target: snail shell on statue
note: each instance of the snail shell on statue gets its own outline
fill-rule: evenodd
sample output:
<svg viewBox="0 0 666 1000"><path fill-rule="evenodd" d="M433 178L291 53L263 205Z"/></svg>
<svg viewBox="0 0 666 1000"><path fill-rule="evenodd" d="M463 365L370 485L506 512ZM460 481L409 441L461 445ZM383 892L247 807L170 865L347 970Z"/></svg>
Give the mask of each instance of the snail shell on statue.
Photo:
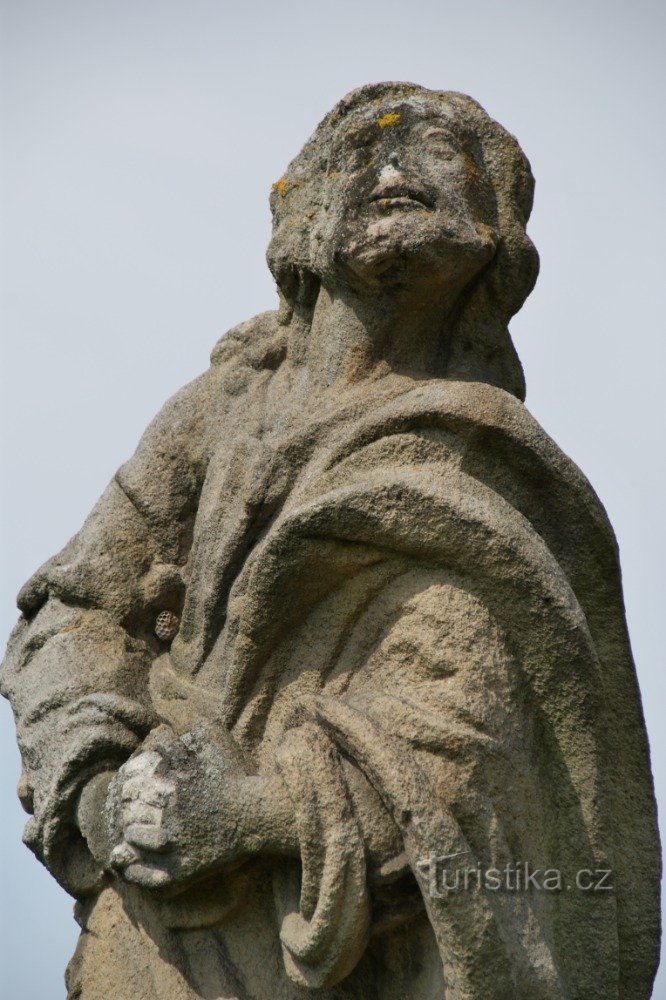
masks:
<svg viewBox="0 0 666 1000"><path fill-rule="evenodd" d="M176 635L178 631L180 622L179 617L171 611L166 610L159 613L156 619L154 630L155 635L162 641L171 641Z"/></svg>

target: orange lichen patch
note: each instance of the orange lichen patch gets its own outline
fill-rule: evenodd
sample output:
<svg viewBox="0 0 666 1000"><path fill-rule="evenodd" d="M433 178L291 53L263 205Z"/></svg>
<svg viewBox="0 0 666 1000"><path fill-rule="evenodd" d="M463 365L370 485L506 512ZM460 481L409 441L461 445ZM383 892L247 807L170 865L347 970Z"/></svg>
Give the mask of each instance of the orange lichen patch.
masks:
<svg viewBox="0 0 666 1000"><path fill-rule="evenodd" d="M394 112L390 112L377 119L377 125L381 128L391 127L399 123L401 119L400 113Z"/></svg>
<svg viewBox="0 0 666 1000"><path fill-rule="evenodd" d="M273 183L271 190L276 193L283 197L285 196L288 190L288 184L284 176L280 178L280 179Z"/></svg>
<svg viewBox="0 0 666 1000"><path fill-rule="evenodd" d="M338 171L334 169L330 169L327 173L327 178L332 179L338 176Z"/></svg>

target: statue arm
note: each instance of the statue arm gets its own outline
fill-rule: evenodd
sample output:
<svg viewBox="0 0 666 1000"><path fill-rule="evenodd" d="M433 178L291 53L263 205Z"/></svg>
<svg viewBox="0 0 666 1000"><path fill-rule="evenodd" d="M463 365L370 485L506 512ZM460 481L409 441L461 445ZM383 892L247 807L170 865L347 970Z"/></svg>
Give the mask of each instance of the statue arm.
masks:
<svg viewBox="0 0 666 1000"><path fill-rule="evenodd" d="M213 369L180 391L164 408L146 431L134 456L116 474L77 535L27 582L17 599L22 615L10 639L2 671L2 693L12 701L23 765L20 792L23 804L32 815L26 828L25 841L66 887L78 893L96 881L99 871L73 821L80 789L101 771L113 771L133 752L157 721L147 695L148 670L154 657L164 648L153 633L156 614L163 609L177 611L183 588L182 572L188 549L193 517L206 468L206 408L212 389Z"/></svg>

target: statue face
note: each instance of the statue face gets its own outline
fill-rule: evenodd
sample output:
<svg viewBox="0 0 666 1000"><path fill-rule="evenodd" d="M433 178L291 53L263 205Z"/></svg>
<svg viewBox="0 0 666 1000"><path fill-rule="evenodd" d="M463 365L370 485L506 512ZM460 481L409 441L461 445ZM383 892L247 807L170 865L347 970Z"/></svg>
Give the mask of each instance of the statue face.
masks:
<svg viewBox="0 0 666 1000"><path fill-rule="evenodd" d="M494 201L488 179L463 142L453 116L431 102L417 99L364 108L349 117L338 129L332 145L325 191L325 221L317 236L327 267L346 270L349 275L370 283L438 282L463 287L493 255L497 237L491 225Z"/></svg>

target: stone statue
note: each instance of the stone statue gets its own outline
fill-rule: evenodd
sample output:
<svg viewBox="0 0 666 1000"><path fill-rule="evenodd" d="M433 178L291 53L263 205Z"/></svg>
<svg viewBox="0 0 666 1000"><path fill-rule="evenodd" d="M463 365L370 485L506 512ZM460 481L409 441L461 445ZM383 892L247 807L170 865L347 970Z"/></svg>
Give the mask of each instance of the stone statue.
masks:
<svg viewBox="0 0 666 1000"><path fill-rule="evenodd" d="M616 544L605 513L591 486L524 408L524 378L506 326L535 283L538 256L525 231L534 191L529 165L514 138L465 95L391 83L360 88L332 109L271 192L274 229L267 258L279 290L279 310L250 319L220 339L208 371L168 401L75 537L26 584L4 667L3 690L13 703L24 769L19 790L29 818L24 840L75 899L82 937L67 973L70 998L425 1000L630 1000L649 997L657 959L659 850L646 736L624 618Z"/></svg>

